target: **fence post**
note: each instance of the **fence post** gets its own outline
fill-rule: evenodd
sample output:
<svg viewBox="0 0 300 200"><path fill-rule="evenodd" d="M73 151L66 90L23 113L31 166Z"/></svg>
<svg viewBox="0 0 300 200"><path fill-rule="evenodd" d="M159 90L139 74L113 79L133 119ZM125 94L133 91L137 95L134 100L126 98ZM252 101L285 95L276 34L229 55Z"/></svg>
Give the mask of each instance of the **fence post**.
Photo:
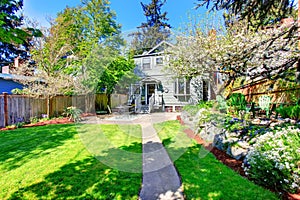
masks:
<svg viewBox="0 0 300 200"><path fill-rule="evenodd" d="M4 100L4 125L5 127L8 126L8 118L9 120L8 115L8 95L7 97L8 93L7 92L3 92Z"/></svg>

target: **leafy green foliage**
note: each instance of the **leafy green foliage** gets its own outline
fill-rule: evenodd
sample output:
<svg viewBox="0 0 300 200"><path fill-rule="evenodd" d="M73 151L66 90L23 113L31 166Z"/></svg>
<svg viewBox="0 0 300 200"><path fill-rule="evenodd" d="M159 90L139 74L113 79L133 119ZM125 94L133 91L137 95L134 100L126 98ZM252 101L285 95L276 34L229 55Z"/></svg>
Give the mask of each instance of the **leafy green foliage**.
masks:
<svg viewBox="0 0 300 200"><path fill-rule="evenodd" d="M133 59L131 57L127 58L119 55L119 51L113 47L107 46L99 46L94 49L92 55L91 53L85 62L87 78L84 80L84 84L88 85L91 88L98 93L105 93L110 94L114 91L115 87L120 80L125 76L129 76L132 71L135 67ZM131 75L132 78L136 77ZM130 83L125 83L128 84Z"/></svg>
<svg viewBox="0 0 300 200"><path fill-rule="evenodd" d="M256 1L245 0L198 0L198 6L202 6L206 4L207 8L211 5L213 6L209 7L213 10L219 10L223 9L229 11L225 18L229 24L233 23L236 19L240 20L245 18L251 26L255 28L266 25L278 22L279 21L284 18L291 16L294 10L295 2L294 0L273 0L265 1L255 0Z"/></svg>
<svg viewBox="0 0 300 200"><path fill-rule="evenodd" d="M183 107L183 110L186 111L192 116L196 115L199 110L203 108L206 109L212 108L215 102L213 101L201 101L196 105L187 105Z"/></svg>
<svg viewBox="0 0 300 200"><path fill-rule="evenodd" d="M73 48L71 53L78 59L73 60L68 70L73 71L73 73L80 73L81 68L79 67L84 63L86 58L89 57L95 47L96 49L99 44L104 45L114 46L116 50L125 43L120 36L120 30L121 26L116 22L116 15L111 9L110 11L109 1L105 0L83 0L81 5L73 8L67 8L62 12L58 14L56 21L59 26L65 26L66 22L68 25L64 29L64 34L66 37L73 38L72 43ZM75 66L75 70L71 68Z"/></svg>
<svg viewBox="0 0 300 200"><path fill-rule="evenodd" d="M222 112L226 112L228 107L226 101L222 96L218 95L217 95L216 99L217 103L217 109L218 109Z"/></svg>
<svg viewBox="0 0 300 200"><path fill-rule="evenodd" d="M276 111L282 118L292 118L290 119L300 120L300 105L298 104L296 105L287 106L283 106L281 105L278 109L277 107Z"/></svg>
<svg viewBox="0 0 300 200"><path fill-rule="evenodd" d="M16 88L10 91L14 94L20 95L25 93L24 92L22 89Z"/></svg>
<svg viewBox="0 0 300 200"><path fill-rule="evenodd" d="M72 121L77 122L81 121L81 118L82 110L79 109L73 106L65 108L64 113L63 111L63 115L64 115L70 119L68 120L74 120Z"/></svg>
<svg viewBox="0 0 300 200"><path fill-rule="evenodd" d="M0 5L0 47L1 51L0 52L0 66L6 65L12 62L15 57L19 56L24 59L29 57L29 48L31 45L31 40L33 36L41 36L41 32L37 29L31 28L30 27L24 28L20 28L23 24L23 16L18 15L18 12L20 12L23 6L23 0L1 0Z"/></svg>
<svg viewBox="0 0 300 200"><path fill-rule="evenodd" d="M39 122L39 121L38 117L34 116L36 117L31 117L30 119L30 123L33 124Z"/></svg>
<svg viewBox="0 0 300 200"><path fill-rule="evenodd" d="M245 110L246 109L247 101L245 100L245 96L243 94L239 93L233 93L233 95L232 93L227 101L227 105L234 109L234 111L238 111L237 112L241 110Z"/></svg>
<svg viewBox="0 0 300 200"><path fill-rule="evenodd" d="M118 57L109 64L109 65L105 67L105 69L102 74L98 82L97 91L101 91L102 88L106 88L106 93L111 94L114 90L116 85L122 78L124 76L130 72L135 66L132 59L127 59L123 57Z"/></svg>
<svg viewBox="0 0 300 200"><path fill-rule="evenodd" d="M68 7L58 14L57 18L55 20L56 26L63 27L61 34L63 37L68 39L68 42L64 39L60 40L60 44L64 45L68 44L72 48L63 56L62 63L64 67L63 69L63 73L75 76L81 76L89 65L84 65L88 62L87 60L98 46L109 46L119 50L122 45L124 45L124 41L120 35L120 30L121 26L116 22L116 15L111 9L110 11L109 1L105 0L93 0L89 1L85 0L79 6L70 8Z"/></svg>
<svg viewBox="0 0 300 200"><path fill-rule="evenodd" d="M73 8L66 8L63 12L58 15L57 21L60 25L64 25L66 22L70 22L64 30L64 35L75 39L71 41L72 47L72 54L76 58L69 62L68 67L64 69L69 73L82 77L84 88L83 86L84 92L94 91L98 93L106 93L111 94L113 91L115 86L121 78L131 71L134 65L132 59L121 55L121 47L125 44L123 39L121 38L120 31L121 26L116 21L116 15L111 9L110 11L109 1L105 0L83 0L80 6Z"/></svg>
<svg viewBox="0 0 300 200"><path fill-rule="evenodd" d="M35 75L36 79L26 84L30 94L39 95L44 95L49 99L54 96L60 94L74 94L91 92L88 87L92 85L97 90L103 86L99 81L111 80L114 84L121 75L114 74L117 67L121 71L126 71L127 69L122 59L119 59L120 47L125 43L120 37L120 27L115 20L115 14L111 11L107 0L92 0L90 1L82 1L82 5L72 8L66 8L63 12L58 14L57 18L52 22L50 28L46 30L43 38L37 42L36 48L31 51L32 57L36 64L38 73ZM99 46L106 52L93 55ZM111 88L113 84L107 85L103 87Z"/></svg>
<svg viewBox="0 0 300 200"><path fill-rule="evenodd" d="M73 90L74 86L74 79L69 74L65 73L68 63L66 58L69 52L73 49L72 42L75 37L69 37L65 34L65 30L71 22L70 21L60 24L55 21L51 23L51 27L43 29L43 37L35 38L35 45L30 49L31 57L34 61L35 65L35 73L32 77L24 79L20 79L19 81L26 86L23 90L24 93L35 97L39 97L41 96L46 97L48 101L47 106L47 113L50 117L50 99L54 96L69 93ZM15 73L23 75L24 71L28 71L32 69L32 67L29 62L25 62L15 70Z"/></svg>

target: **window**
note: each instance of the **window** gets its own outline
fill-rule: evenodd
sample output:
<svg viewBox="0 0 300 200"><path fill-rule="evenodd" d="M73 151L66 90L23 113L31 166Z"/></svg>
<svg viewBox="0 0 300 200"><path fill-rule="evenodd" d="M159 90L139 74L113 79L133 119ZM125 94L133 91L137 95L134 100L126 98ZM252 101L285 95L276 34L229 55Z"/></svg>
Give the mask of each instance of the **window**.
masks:
<svg viewBox="0 0 300 200"><path fill-rule="evenodd" d="M143 58L143 69L151 69L150 62L151 64L151 62L150 58Z"/></svg>
<svg viewBox="0 0 300 200"><path fill-rule="evenodd" d="M178 78L176 78L174 86L175 86L174 91L174 95L179 101L186 102L190 99L190 79Z"/></svg>
<svg viewBox="0 0 300 200"><path fill-rule="evenodd" d="M163 63L163 57L157 57L156 60L156 64L158 65L162 65Z"/></svg>

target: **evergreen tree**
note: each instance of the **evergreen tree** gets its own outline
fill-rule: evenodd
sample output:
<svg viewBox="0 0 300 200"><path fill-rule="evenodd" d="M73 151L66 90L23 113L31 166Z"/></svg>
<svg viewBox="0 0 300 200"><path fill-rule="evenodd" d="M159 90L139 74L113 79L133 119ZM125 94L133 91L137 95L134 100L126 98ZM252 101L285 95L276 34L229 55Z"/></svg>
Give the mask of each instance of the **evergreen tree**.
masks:
<svg viewBox="0 0 300 200"><path fill-rule="evenodd" d="M19 56L22 58L26 58L29 56L28 51L31 44L30 43L32 36L41 36L41 32L39 30L31 28L21 28L23 21L23 16L20 16L16 13L21 10L23 5L23 0L1 0L0 3L0 50L0 66L6 65L12 62L15 57Z"/></svg>
<svg viewBox="0 0 300 200"><path fill-rule="evenodd" d="M198 7L205 5L208 7L210 6L211 10L220 10L224 9L227 10L226 18L227 22L231 22L235 20L247 20L250 26L256 28L272 23L275 23L279 21L284 18L292 16L293 14L295 4L294 0L269 0L265 1L259 0L198 0Z"/></svg>
<svg viewBox="0 0 300 200"><path fill-rule="evenodd" d="M134 37L132 43L132 47L134 51L135 54L139 54L144 52L145 51L149 50L159 43L164 40L167 40L170 36L170 31L171 25L167 23L168 19L166 16L168 12L162 12L162 7L166 2L166 0L152 0L150 4L145 4L141 2L141 4L144 14L146 18L146 22L144 22L138 27L138 31L132 34Z"/></svg>

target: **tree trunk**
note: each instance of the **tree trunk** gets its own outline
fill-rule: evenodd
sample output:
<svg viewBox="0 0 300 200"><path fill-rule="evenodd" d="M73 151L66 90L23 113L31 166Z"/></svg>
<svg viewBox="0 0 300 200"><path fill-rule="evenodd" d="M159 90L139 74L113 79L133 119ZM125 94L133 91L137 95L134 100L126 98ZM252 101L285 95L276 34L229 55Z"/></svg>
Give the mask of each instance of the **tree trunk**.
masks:
<svg viewBox="0 0 300 200"><path fill-rule="evenodd" d="M47 117L50 118L50 106L51 108L50 101L50 97L51 96L47 95Z"/></svg>

